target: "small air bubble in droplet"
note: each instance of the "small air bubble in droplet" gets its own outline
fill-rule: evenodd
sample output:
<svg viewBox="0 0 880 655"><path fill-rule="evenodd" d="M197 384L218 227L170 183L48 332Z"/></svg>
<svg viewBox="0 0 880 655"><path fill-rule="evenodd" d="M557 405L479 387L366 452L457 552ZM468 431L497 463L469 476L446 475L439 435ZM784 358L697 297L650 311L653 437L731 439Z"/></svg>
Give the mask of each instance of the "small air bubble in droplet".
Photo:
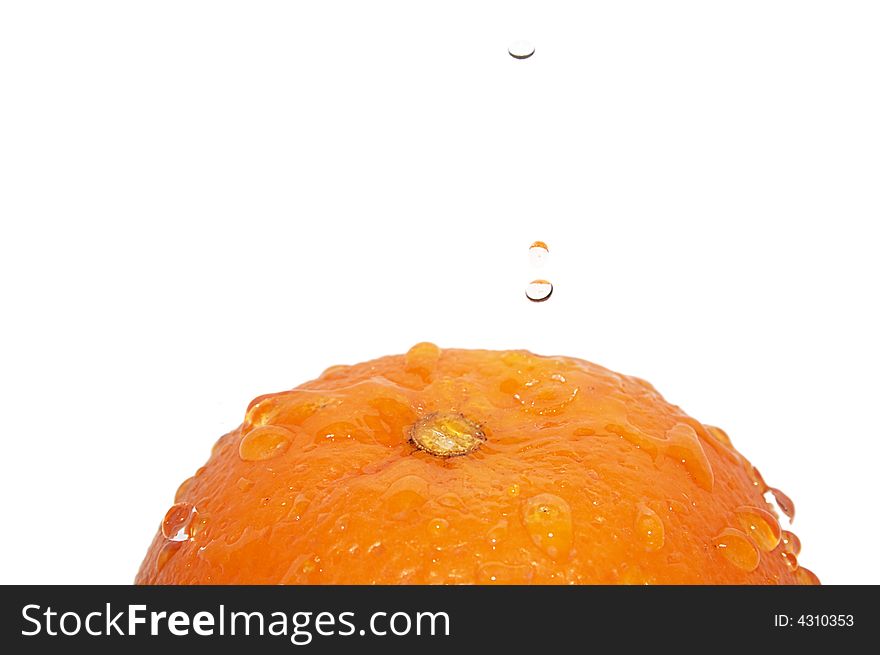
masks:
<svg viewBox="0 0 880 655"><path fill-rule="evenodd" d="M529 248L529 260L531 265L535 267L542 267L546 262L549 253L549 249L545 243L541 241L535 241Z"/></svg>
<svg viewBox="0 0 880 655"><path fill-rule="evenodd" d="M523 40L517 40L510 45L508 51L511 56L516 59L526 59L530 57L534 54L535 50L534 46L529 41Z"/></svg>
<svg viewBox="0 0 880 655"><path fill-rule="evenodd" d="M528 299L534 302L542 302L547 300L552 294L553 290L553 286L549 281L541 279L534 280L527 285L525 292Z"/></svg>

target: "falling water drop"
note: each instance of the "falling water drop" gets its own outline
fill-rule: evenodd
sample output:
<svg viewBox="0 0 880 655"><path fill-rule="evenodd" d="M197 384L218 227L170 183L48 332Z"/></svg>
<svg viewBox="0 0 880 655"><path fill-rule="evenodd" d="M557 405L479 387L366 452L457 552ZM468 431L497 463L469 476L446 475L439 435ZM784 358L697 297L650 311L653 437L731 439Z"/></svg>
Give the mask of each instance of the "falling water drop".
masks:
<svg viewBox="0 0 880 655"><path fill-rule="evenodd" d="M529 258L530 264L534 267L540 267L544 266L549 255L549 247L542 241L535 241L529 248Z"/></svg>
<svg viewBox="0 0 880 655"><path fill-rule="evenodd" d="M553 286L548 280L538 279L529 283L526 287L526 296L530 301L537 302L543 302L551 297L553 290Z"/></svg>
<svg viewBox="0 0 880 655"><path fill-rule="evenodd" d="M523 40L517 40L510 45L508 51L513 58L522 60L530 57L534 54L535 50L534 46L529 41Z"/></svg>

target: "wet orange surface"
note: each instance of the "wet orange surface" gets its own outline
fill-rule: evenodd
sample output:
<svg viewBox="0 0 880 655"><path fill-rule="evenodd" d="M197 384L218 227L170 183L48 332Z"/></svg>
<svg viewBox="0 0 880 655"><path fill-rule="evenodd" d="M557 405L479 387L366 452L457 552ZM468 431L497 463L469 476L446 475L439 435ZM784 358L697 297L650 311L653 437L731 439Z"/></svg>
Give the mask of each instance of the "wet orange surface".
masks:
<svg viewBox="0 0 880 655"><path fill-rule="evenodd" d="M351 366L333 366L320 377L291 391L262 396L251 402L241 426L218 440L206 465L181 485L137 574L137 583L378 584L679 584L817 584L816 576L796 562L801 545L793 534L780 528L775 509L763 499L768 486L721 429L704 425L665 401L650 384L575 358L536 356L524 351L441 350L432 344L418 344L407 353ZM793 513L792 502L778 491L779 507Z"/></svg>

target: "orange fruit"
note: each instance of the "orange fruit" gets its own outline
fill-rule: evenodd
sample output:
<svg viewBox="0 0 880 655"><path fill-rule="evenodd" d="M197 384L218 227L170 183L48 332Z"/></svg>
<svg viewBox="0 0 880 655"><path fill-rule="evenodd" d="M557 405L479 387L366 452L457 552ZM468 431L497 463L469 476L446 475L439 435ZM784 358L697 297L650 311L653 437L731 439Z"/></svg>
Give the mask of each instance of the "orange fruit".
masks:
<svg viewBox="0 0 880 655"><path fill-rule="evenodd" d="M137 583L364 584L482 583L767 584L816 584L816 576L798 564L799 540L780 526L773 508L763 497L770 488L719 428L704 425L663 399L650 384L575 358L537 356L525 351L443 350L423 342L406 353L351 366L337 366L291 391L260 396L250 404L241 426L219 439L207 464L181 485L137 574ZM791 512L790 501L780 494L779 506Z"/></svg>

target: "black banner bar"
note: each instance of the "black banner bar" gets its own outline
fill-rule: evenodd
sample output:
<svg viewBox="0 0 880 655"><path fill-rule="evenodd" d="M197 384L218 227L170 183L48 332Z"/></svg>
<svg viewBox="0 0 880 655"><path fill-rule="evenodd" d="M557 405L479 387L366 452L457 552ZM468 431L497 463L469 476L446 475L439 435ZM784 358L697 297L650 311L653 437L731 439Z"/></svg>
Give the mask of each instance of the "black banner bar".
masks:
<svg viewBox="0 0 880 655"><path fill-rule="evenodd" d="M493 652L506 648L514 652L566 647L566 652L588 652L598 647L617 646L628 652L648 646L655 652L708 652L740 646L754 652L799 645L846 647L861 644L877 629L878 587L374 587L219 587L5 586L2 596L3 644L40 653L69 652L71 648L88 648L89 653L117 653L128 645L161 647L161 653L192 652L193 647L252 646L260 652L335 652L357 648L381 648L383 652L447 653L456 646L490 646Z"/></svg>

